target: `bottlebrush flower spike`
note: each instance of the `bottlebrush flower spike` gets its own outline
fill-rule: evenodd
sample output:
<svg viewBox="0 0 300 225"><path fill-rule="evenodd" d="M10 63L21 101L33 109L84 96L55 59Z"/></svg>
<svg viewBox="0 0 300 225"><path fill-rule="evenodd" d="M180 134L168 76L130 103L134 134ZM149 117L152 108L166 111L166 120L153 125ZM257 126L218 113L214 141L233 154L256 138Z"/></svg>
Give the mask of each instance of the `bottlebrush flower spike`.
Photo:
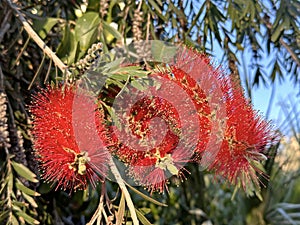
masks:
<svg viewBox="0 0 300 225"><path fill-rule="evenodd" d="M42 176L46 181L53 182L57 182L57 188L68 189L72 191L79 189L86 189L88 182L95 186L97 181L102 181L106 174L107 170L106 163L108 158L108 154L102 142L99 138L104 131L102 124L104 117L101 110L96 110L97 106L93 101L93 99L84 92L78 91L73 86L63 89L48 86L45 90L43 90L35 96L30 108L33 118L33 131L35 152L39 161L42 172Z"/></svg>
<svg viewBox="0 0 300 225"><path fill-rule="evenodd" d="M180 155L180 152L184 149L175 149L179 141L180 131L180 124L178 121L178 115L172 106L164 99L152 96L141 99L131 108L130 116L118 119L123 119L123 125L127 124L134 137L129 137L123 142L118 139L125 128L118 130L119 128L111 129L110 140L114 140L109 144L110 148L119 158L129 166L129 173L139 184L148 188L150 192L156 191L163 192L166 187L169 176L176 175L180 177L183 176L182 171L183 165L190 159L186 154ZM160 118L164 121L157 121L153 128L151 123L158 118ZM164 137L161 137L163 131L167 129ZM113 144L111 143L116 140L118 141Z"/></svg>
<svg viewBox="0 0 300 225"><path fill-rule="evenodd" d="M174 65L184 71L196 80L199 86L207 96L209 100L209 105L211 112L210 122L212 126L210 138L215 144L215 146L208 144L205 149L196 147L195 152L202 158L200 163L217 174L221 175L235 185L241 185L246 192L250 194L259 188L259 180L257 173L264 175L259 162L266 159L265 152L266 148L277 141L277 136L271 128L270 124L261 118L244 96L242 89L239 84L230 81L230 77L220 68L213 68L211 60L203 54L191 49L185 49L179 52L179 53L174 61ZM218 109L214 110L211 106L218 105ZM208 162L205 162L206 157L202 156L207 156Z"/></svg>
<svg viewBox="0 0 300 225"><path fill-rule="evenodd" d="M277 138L271 128L270 124L261 118L251 105L245 98L240 88L233 88L224 94L227 100L227 104L226 108L227 112L226 128L221 147L213 163L208 167L217 173L228 179L232 184L236 185L241 184L245 191L250 194L255 190L259 189L259 180L257 173L262 175L264 171L260 168L259 163L266 159L265 152L266 148L272 144Z"/></svg>
<svg viewBox="0 0 300 225"><path fill-rule="evenodd" d="M184 165L190 161L196 148L204 150L208 141L209 135L211 129L210 114L206 96L189 75L175 67L171 67L152 74L148 77L154 80L161 85L159 89L149 87L149 96L142 98L137 97L138 101L131 105L128 99L133 95L134 90L130 90L130 94L125 94L117 107L123 109L130 108L130 113L120 113L120 122L123 126L122 130L112 129L110 136L110 140L115 140L109 144L111 151L129 166L129 172L136 181L143 186L147 187L151 192L156 191L163 192L167 187L168 179L173 175L177 176L182 180L184 177ZM125 133L130 133L132 137L128 136L116 142L115 141ZM154 125L151 129L151 124Z"/></svg>

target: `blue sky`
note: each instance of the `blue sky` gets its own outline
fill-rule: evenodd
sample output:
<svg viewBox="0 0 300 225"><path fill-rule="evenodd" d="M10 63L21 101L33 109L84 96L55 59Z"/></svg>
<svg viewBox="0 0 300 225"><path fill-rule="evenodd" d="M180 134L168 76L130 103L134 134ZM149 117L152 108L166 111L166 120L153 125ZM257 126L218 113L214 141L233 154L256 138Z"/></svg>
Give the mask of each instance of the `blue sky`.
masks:
<svg viewBox="0 0 300 225"><path fill-rule="evenodd" d="M283 72L284 79L276 79L274 83L272 83L266 78L267 81L265 86L261 81L259 85L252 88L252 103L254 108L259 111L262 116L267 119L272 121L271 122L275 127L280 129L284 135L289 135L290 133L289 121L287 119L287 114L294 108L298 113L298 119L300 122L300 84L295 86L294 82L289 74L285 73L283 68L282 72ZM250 65L251 56L246 49L244 54L246 67L249 79L253 79L254 72ZM213 53L217 62L217 63L221 63L222 59L223 51L216 42L215 46L215 50ZM266 75L270 75L270 68L268 67L270 59L270 57L266 56L268 58L262 58L261 64L264 65L264 70L266 71ZM245 89L245 74L243 74L243 69L241 69L240 72L242 83ZM272 91L274 91L274 95L273 100L271 100ZM226 68L226 64L222 66Z"/></svg>
<svg viewBox="0 0 300 225"><path fill-rule="evenodd" d="M294 83L289 79L291 78L287 76L285 80L281 83L277 80L274 85L275 85L275 92L274 99L271 104L271 109L269 114L268 119L271 119L273 124L282 130L283 134L289 134L289 123L287 117L287 112L291 112L294 108L298 114L298 118L299 120L300 108L300 104L299 85L294 87ZM266 117L270 101L272 90L272 85L269 85L269 87L265 87L262 85L258 88L253 88L253 98L252 100L254 108L258 110ZM291 114L294 116L294 113Z"/></svg>

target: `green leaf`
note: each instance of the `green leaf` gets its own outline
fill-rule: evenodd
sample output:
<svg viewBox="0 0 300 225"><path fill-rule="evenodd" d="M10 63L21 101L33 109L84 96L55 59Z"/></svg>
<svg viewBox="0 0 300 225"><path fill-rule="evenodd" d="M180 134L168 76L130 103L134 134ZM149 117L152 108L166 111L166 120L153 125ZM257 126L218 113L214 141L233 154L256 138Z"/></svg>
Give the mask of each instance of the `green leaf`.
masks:
<svg viewBox="0 0 300 225"><path fill-rule="evenodd" d="M243 51L244 49L244 47L242 46L243 45L238 42L236 42L236 45L237 49Z"/></svg>
<svg viewBox="0 0 300 225"><path fill-rule="evenodd" d="M255 73L254 80L252 85L255 86L255 85L259 85L260 79L262 80L263 84L267 85L266 84L266 81L262 73L261 72L260 68L257 68Z"/></svg>
<svg viewBox="0 0 300 225"><path fill-rule="evenodd" d="M9 211L3 211L2 211L0 215L0 222L5 221L9 214ZM1 209L3 210L3 208Z"/></svg>
<svg viewBox="0 0 300 225"><path fill-rule="evenodd" d="M60 57L63 62L69 65L73 63L75 60L77 41L76 43L74 31L71 30L69 25L66 25L64 31L62 40L58 47L57 51L57 55Z"/></svg>
<svg viewBox="0 0 300 225"><path fill-rule="evenodd" d="M151 213L151 209L150 208L146 208L145 207L137 209L143 214L143 215Z"/></svg>
<svg viewBox="0 0 300 225"><path fill-rule="evenodd" d="M156 15L160 17L163 21L167 21L166 20L165 16L162 15L162 12L160 8L156 3L155 1L151 0L149 0L150 5L154 8L154 11ZM152 11L151 7L148 8Z"/></svg>
<svg viewBox="0 0 300 225"><path fill-rule="evenodd" d="M27 202L23 201L12 200L12 206L13 210L17 211L21 211L21 208L28 207L29 205Z"/></svg>
<svg viewBox="0 0 300 225"><path fill-rule="evenodd" d="M266 171L264 167L261 162L255 160L251 160L249 159L250 164L255 168L256 168L260 171L264 173L266 173Z"/></svg>
<svg viewBox="0 0 300 225"><path fill-rule="evenodd" d="M273 83L276 79L277 75L279 76L279 80L281 77L283 80L283 75L279 65L277 61L275 61L272 71L270 75L270 77Z"/></svg>
<svg viewBox="0 0 300 225"><path fill-rule="evenodd" d="M22 193L22 194L24 198L32 207L37 208L38 206L35 200L30 196L23 192Z"/></svg>
<svg viewBox="0 0 300 225"><path fill-rule="evenodd" d="M110 79L114 79L120 81L126 81L127 80L129 75L124 73L118 73L114 74L109 77Z"/></svg>
<svg viewBox="0 0 300 225"><path fill-rule="evenodd" d="M12 225L18 225L19 223L19 222L15 216L13 214L11 218L13 219L10 221Z"/></svg>
<svg viewBox="0 0 300 225"><path fill-rule="evenodd" d="M23 218L26 222L33 225L38 224L40 224L39 221L38 221L24 212L22 211L16 211L16 213L19 217Z"/></svg>
<svg viewBox="0 0 300 225"><path fill-rule="evenodd" d="M165 207L169 206L156 200L146 195L134 188L128 184L126 183L127 186L133 191L137 194L139 195L146 200L151 202L159 206L163 206Z"/></svg>
<svg viewBox="0 0 300 225"><path fill-rule="evenodd" d="M16 185L17 189L18 189L23 192L31 196L39 196L41 195L37 192L29 188L22 184L20 180L18 179L16 179Z"/></svg>
<svg viewBox="0 0 300 225"><path fill-rule="evenodd" d="M137 209L135 209L137 216L140 222L144 225L152 225L149 221L143 214L142 212L141 212Z"/></svg>
<svg viewBox="0 0 300 225"><path fill-rule="evenodd" d="M11 163L14 169L17 173L17 174L21 176L29 181L36 183L39 181L36 179L36 175L32 172L25 166L22 164L18 163L14 161L11 162Z"/></svg>
<svg viewBox="0 0 300 225"><path fill-rule="evenodd" d="M280 23L282 24L278 24L280 25L276 27L272 34L271 39L272 42L276 42L282 34L284 30L285 26L284 27L284 23Z"/></svg>
<svg viewBox="0 0 300 225"><path fill-rule="evenodd" d="M2 205L7 204L7 199L4 199L0 201L0 206L4 206Z"/></svg>
<svg viewBox="0 0 300 225"><path fill-rule="evenodd" d="M140 66L130 66L126 67L120 67L118 70L119 74L120 73L124 72L130 74L131 77L138 78L142 78L147 77L150 72L148 71L146 71L142 70Z"/></svg>
<svg viewBox="0 0 300 225"><path fill-rule="evenodd" d="M254 190L255 194L260 201L263 202L263 198L260 190L255 190L255 192Z"/></svg>
<svg viewBox="0 0 300 225"><path fill-rule="evenodd" d="M112 121L115 127L116 126L120 131L122 128L122 127L118 117L115 112L114 109L109 106L105 106L108 111L108 112L112 119Z"/></svg>
<svg viewBox="0 0 300 225"><path fill-rule="evenodd" d="M88 49L97 39L98 31L98 27L100 22L100 18L98 13L94 12L88 12L81 17L76 21L75 32L75 37L76 43L80 42L80 47L79 58L80 58L85 54Z"/></svg>
<svg viewBox="0 0 300 225"><path fill-rule="evenodd" d="M147 86L143 86L139 80L134 80L130 82L131 85L138 90L141 90L142 91L147 89Z"/></svg>
<svg viewBox="0 0 300 225"><path fill-rule="evenodd" d="M103 21L102 20L103 29L108 32L114 37L118 40L122 39L122 35L113 27L108 24L107 22Z"/></svg>
<svg viewBox="0 0 300 225"><path fill-rule="evenodd" d="M33 20L33 26L34 30L36 30L39 35L42 39L46 38L49 32L53 27L54 26L59 22L59 19L57 18L46 17L43 17Z"/></svg>
<svg viewBox="0 0 300 225"><path fill-rule="evenodd" d="M2 181L1 184L0 195L2 193L8 183L9 179L7 176L6 178L3 183Z"/></svg>
<svg viewBox="0 0 300 225"><path fill-rule="evenodd" d="M120 68L121 70L120 66L123 60L124 59L121 58L117 59L111 62L106 63L104 67L104 71L102 71L107 73L111 72L111 74L115 73L119 71Z"/></svg>
<svg viewBox="0 0 300 225"><path fill-rule="evenodd" d="M179 48L173 45L169 45L166 43L159 41L152 41L151 44L151 51L154 61L159 62L168 63L172 62L176 53L178 49Z"/></svg>

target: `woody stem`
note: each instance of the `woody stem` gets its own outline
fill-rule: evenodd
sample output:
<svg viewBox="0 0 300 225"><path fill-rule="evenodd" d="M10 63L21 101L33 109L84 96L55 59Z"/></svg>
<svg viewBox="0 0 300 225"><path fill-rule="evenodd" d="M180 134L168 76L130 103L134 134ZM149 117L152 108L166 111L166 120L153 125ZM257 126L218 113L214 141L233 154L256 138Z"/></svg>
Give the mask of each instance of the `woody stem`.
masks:
<svg viewBox="0 0 300 225"><path fill-rule="evenodd" d="M50 59L52 59L55 64L63 73L67 73L68 76L70 73L67 69L67 67L56 55L45 43L38 35L33 29L21 13L17 8L11 1L12 0L6 0L6 1L10 7L15 13L17 17L20 21L28 34L34 41L43 51Z"/></svg>
<svg viewBox="0 0 300 225"><path fill-rule="evenodd" d="M130 195L127 189L122 177L121 176L118 170L118 169L115 164L112 157L111 157L109 161L109 164L111 171L115 178L121 190L125 197L127 205L129 209L131 216L134 225L138 225L139 223L136 213L135 208Z"/></svg>

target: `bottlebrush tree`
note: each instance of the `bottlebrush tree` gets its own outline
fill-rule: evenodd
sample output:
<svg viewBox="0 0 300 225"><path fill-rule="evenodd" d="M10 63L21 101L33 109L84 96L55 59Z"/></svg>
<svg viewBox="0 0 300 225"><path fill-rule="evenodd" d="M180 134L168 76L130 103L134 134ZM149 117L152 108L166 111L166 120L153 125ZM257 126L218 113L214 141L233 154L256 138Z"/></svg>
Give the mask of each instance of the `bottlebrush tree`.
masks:
<svg viewBox="0 0 300 225"><path fill-rule="evenodd" d="M135 224L236 224L271 223L275 218L281 223L288 217L281 211L300 208L278 204L281 210L276 209L272 185L285 190L276 177L277 171L276 156L280 138L272 124L253 108L251 101L252 85L259 85L265 78L261 62L263 56L272 58L269 77L273 81L282 76L283 68L298 82L299 60L298 43L299 23L297 15L298 3L292 0L278 3L261 1L234 2L230 1L109 1L19 1L3 0L0 4L0 138L0 170L1 174L0 201L0 223L13 224ZM214 57L218 52L216 45L221 47L224 61L219 64ZM252 78L246 70L248 62L255 70ZM250 51L251 59L246 63L241 54ZM291 218L296 219L300 216L291 211ZM261 42L261 34L266 38L267 42ZM246 93L242 87L242 82L246 88Z"/></svg>

